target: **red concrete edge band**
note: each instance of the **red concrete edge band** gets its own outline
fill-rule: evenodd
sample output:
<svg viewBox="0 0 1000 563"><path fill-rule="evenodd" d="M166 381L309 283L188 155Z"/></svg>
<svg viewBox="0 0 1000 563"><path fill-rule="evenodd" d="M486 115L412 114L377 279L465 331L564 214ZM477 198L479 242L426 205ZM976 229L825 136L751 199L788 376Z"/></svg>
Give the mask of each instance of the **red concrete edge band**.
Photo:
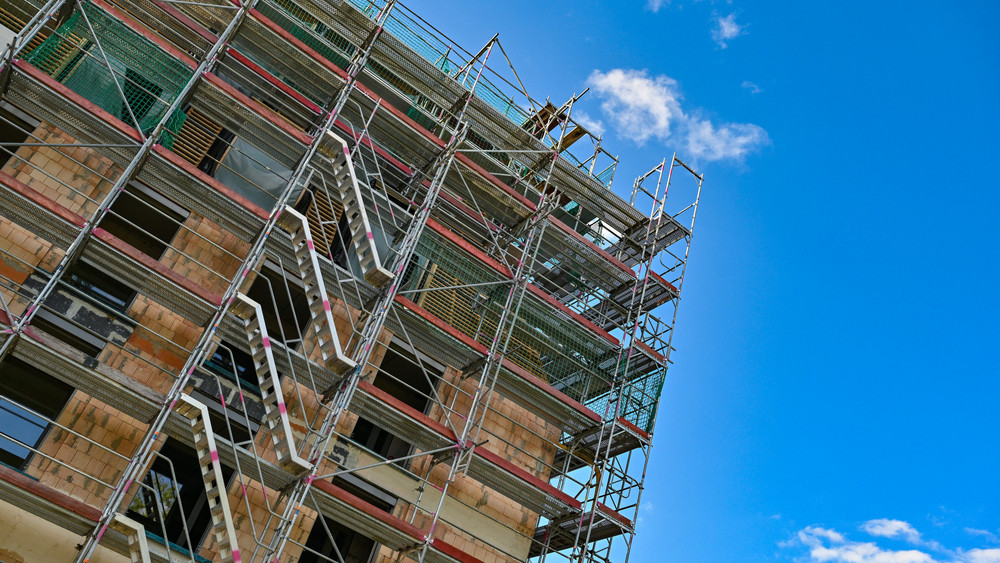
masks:
<svg viewBox="0 0 1000 563"><path fill-rule="evenodd" d="M505 358L502 361L502 367L520 377L566 404L596 423L601 423L601 417L593 411L581 403L571 398L534 375Z"/></svg>
<svg viewBox="0 0 1000 563"><path fill-rule="evenodd" d="M103 229L98 227L93 230L94 236L100 240L161 276L170 280L175 284L211 304L218 306L222 301L221 297L171 269L163 263L159 262Z"/></svg>
<svg viewBox="0 0 1000 563"><path fill-rule="evenodd" d="M638 427L634 424L628 421L621 417L618 417L617 421L624 426L644 439L648 440L649 434Z"/></svg>
<svg viewBox="0 0 1000 563"><path fill-rule="evenodd" d="M348 77L347 73L300 40L296 38L254 8L250 12L251 17L256 20L276 34L290 43L311 57L316 62L346 81Z"/></svg>
<svg viewBox="0 0 1000 563"><path fill-rule="evenodd" d="M362 512L407 535L419 542L424 542L426 537L422 530L411 524L382 510L339 487L325 480L316 480L311 483L315 488L344 503L357 510Z"/></svg>
<svg viewBox="0 0 1000 563"><path fill-rule="evenodd" d="M159 0L152 0L152 3L169 15L209 42L214 43L218 40L217 36L209 31L193 20L166 2Z"/></svg>
<svg viewBox="0 0 1000 563"><path fill-rule="evenodd" d="M502 190L530 210L533 211L537 208L535 204L477 164L462 153L455 154L457 160L496 187Z"/></svg>
<svg viewBox="0 0 1000 563"><path fill-rule="evenodd" d="M586 238L558 219L550 215L549 219L556 227L575 238L589 247L593 251L601 256L610 263L616 266L635 279L636 276L635 272L621 261L613 257L606 251L596 246L593 242Z"/></svg>
<svg viewBox="0 0 1000 563"><path fill-rule="evenodd" d="M368 137L361 135L354 131L339 119L335 121L335 126L343 132L360 142L367 147L375 151L380 156L386 160L395 167L409 177L413 175L412 169L404 164L380 147L372 143Z"/></svg>
<svg viewBox="0 0 1000 563"><path fill-rule="evenodd" d="M393 105L387 102L377 94L359 81L355 81L355 86L363 93L374 101L380 106L386 109L406 125L440 148L444 148L446 143Z"/></svg>
<svg viewBox="0 0 1000 563"><path fill-rule="evenodd" d="M138 131L91 102L82 97L40 70L21 59L14 60L14 65L30 77L42 83L46 87L52 89L68 99L72 103L79 106L86 112L90 112L109 125L138 143L142 143L142 137Z"/></svg>
<svg viewBox="0 0 1000 563"><path fill-rule="evenodd" d="M669 290L675 294L679 293L678 289L659 275L654 272L650 271L650 275L658 282L663 285Z"/></svg>
<svg viewBox="0 0 1000 563"><path fill-rule="evenodd" d="M175 153L158 144L153 146L153 151L164 158L170 163L204 183L210 187L228 197L260 218L265 220L269 218L269 213L247 199L196 167Z"/></svg>
<svg viewBox="0 0 1000 563"><path fill-rule="evenodd" d="M467 216L480 225L486 227L491 231L495 233L500 230L498 226L482 217L457 197L441 191L439 195L440 198L446 201Z"/></svg>
<svg viewBox="0 0 1000 563"><path fill-rule="evenodd" d="M139 34L173 57L179 60L188 66L193 70L197 68L197 64L193 58L163 40L159 37L150 33L142 25L126 14L101 0L91 0L94 5L116 18L128 27L134 32Z"/></svg>
<svg viewBox="0 0 1000 563"><path fill-rule="evenodd" d="M661 362L665 362L666 358L654 350L646 344L640 341L636 341L636 347L640 349L651 356L656 360Z"/></svg>
<svg viewBox="0 0 1000 563"><path fill-rule="evenodd" d="M291 97L314 113L321 114L322 110L319 106L254 62L230 46L227 52L236 60Z"/></svg>
<svg viewBox="0 0 1000 563"><path fill-rule="evenodd" d="M76 226L81 228L86 224L86 220L81 216L75 213L48 197L40 193L13 177L0 171L0 183L10 189L16 192L36 205L45 209L58 216L65 221Z"/></svg>
<svg viewBox="0 0 1000 563"><path fill-rule="evenodd" d="M512 274L508 268L490 257L467 241L442 225L432 218L428 218L426 223L428 227L447 239L449 241L508 279L512 279Z"/></svg>
<svg viewBox="0 0 1000 563"><path fill-rule="evenodd" d="M403 296L397 295L394 300L440 330L471 348L484 356L488 354L488 349L483 345L449 325L439 318L411 301Z"/></svg>
<svg viewBox="0 0 1000 563"><path fill-rule="evenodd" d="M441 435L447 440L453 442L457 441L457 436L449 429L439 422L434 420L381 389L366 381L360 381L358 385L359 390L372 396L386 404L410 418L414 419L425 426Z"/></svg>
<svg viewBox="0 0 1000 563"><path fill-rule="evenodd" d="M600 502L596 500L597 510L631 529L632 527L632 523L629 519Z"/></svg>
<svg viewBox="0 0 1000 563"><path fill-rule="evenodd" d="M573 311L544 291L531 284L527 284L527 288L534 294L569 316L588 329L609 342L615 346L620 346L619 340L579 314Z"/></svg>
<svg viewBox="0 0 1000 563"><path fill-rule="evenodd" d="M253 100L217 76L207 71L203 76L211 84L253 111L253 112L282 130L302 144L306 146L310 145L312 141L312 137L297 129L274 112L265 106Z"/></svg>
<svg viewBox="0 0 1000 563"><path fill-rule="evenodd" d="M581 502L568 494L560 490L530 473L514 465L493 452L478 446L475 450L475 454L484 460L494 465L508 473L527 483L533 488L540 489L570 506L577 509L581 508Z"/></svg>
<svg viewBox="0 0 1000 563"><path fill-rule="evenodd" d="M33 495L92 522L98 522L102 515L101 511L51 487L42 484L27 476L7 467L0 465L0 479Z"/></svg>
<svg viewBox="0 0 1000 563"><path fill-rule="evenodd" d="M430 546L445 555L463 563L484 563L483 561L438 538L435 538L431 541Z"/></svg>

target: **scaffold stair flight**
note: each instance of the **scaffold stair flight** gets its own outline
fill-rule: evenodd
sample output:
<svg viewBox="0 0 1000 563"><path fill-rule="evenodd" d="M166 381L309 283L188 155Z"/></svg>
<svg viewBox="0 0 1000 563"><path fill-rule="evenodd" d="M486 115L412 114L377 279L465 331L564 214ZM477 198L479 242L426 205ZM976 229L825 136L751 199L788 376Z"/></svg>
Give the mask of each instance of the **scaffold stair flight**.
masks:
<svg viewBox="0 0 1000 563"><path fill-rule="evenodd" d="M196 453L205 486L207 501L212 521L212 529L217 543L220 560L224 563L237 563L242 561L236 539L232 517L227 498L226 481L222 472L217 446L206 406L185 393L181 395L174 406L176 412L189 420L194 438Z"/></svg>
<svg viewBox="0 0 1000 563"><path fill-rule="evenodd" d="M242 293L238 293L230 309L241 321L246 331L265 411L265 420L272 437L275 452L279 465L294 474L299 474L311 469L312 465L297 455L292 427L288 416L279 378L262 310L260 305Z"/></svg>
<svg viewBox="0 0 1000 563"><path fill-rule="evenodd" d="M312 321L310 330L317 340L324 364L330 369L343 375L356 367L356 363L344 354L340 342L325 285L322 276L317 255L307 219L290 207L286 207L278 218L278 225L291 233L297 264L298 272L303 282L304 291L308 301Z"/></svg>
<svg viewBox="0 0 1000 563"><path fill-rule="evenodd" d="M327 136L332 145L331 158L334 171L334 192L339 197L350 231L352 245L357 254L358 260L366 280L380 288L393 278L393 274L382 267L374 236L365 208L360 185L352 162L350 150L345 140L328 131Z"/></svg>

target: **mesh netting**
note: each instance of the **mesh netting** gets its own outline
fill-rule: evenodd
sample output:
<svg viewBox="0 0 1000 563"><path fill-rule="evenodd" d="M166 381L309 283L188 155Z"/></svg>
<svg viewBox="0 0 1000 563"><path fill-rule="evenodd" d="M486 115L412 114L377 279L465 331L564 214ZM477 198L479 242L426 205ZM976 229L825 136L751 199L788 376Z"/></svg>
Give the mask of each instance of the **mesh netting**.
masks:
<svg viewBox="0 0 1000 563"><path fill-rule="evenodd" d="M285 0L276 0L276 6L264 2L257 4L257 9L270 20L314 50L319 54L342 69L346 69L350 58L357 49L348 40L324 25L292 2Z"/></svg>
<svg viewBox="0 0 1000 563"><path fill-rule="evenodd" d="M27 61L83 97L127 123L134 125L133 115L141 130L148 131L158 123L176 96L192 76L192 71L187 65L169 55L153 43L130 29L123 23L102 10L90 4L83 4L59 29L28 55ZM115 84L116 79L121 88L120 93ZM111 66L105 65L105 56Z"/></svg>
<svg viewBox="0 0 1000 563"><path fill-rule="evenodd" d="M666 370L661 368L656 370L649 374L627 383L621 393L621 401L619 405L618 392L605 394L586 402L586 406L605 419L610 419L614 414L617 405L617 416L622 418L648 433L652 432L659 398L665 381Z"/></svg>

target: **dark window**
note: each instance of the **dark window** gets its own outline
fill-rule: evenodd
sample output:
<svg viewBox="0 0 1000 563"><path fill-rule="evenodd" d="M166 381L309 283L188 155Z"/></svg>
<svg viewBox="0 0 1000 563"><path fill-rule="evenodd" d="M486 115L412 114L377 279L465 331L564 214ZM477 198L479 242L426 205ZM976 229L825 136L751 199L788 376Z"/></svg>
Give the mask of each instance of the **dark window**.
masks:
<svg viewBox="0 0 1000 563"><path fill-rule="evenodd" d="M425 364L431 381L416 362L403 351L390 348L386 351L373 385L421 412L426 413L432 392L432 383L435 384L441 375L433 368ZM376 422L360 417L351 435L351 439L375 453L387 459L403 458L410 453L411 444L379 427Z"/></svg>
<svg viewBox="0 0 1000 563"><path fill-rule="evenodd" d="M330 249L334 263L347 270L348 252L353 246L350 234L350 227L348 223L347 213L342 213L340 219L338 220L336 233Z"/></svg>
<svg viewBox="0 0 1000 563"><path fill-rule="evenodd" d="M299 559L299 563L316 563L325 562L329 560L338 561L342 559L344 563L369 563L373 554L378 549L375 541L356 532L339 523L321 516L315 523L306 543L306 548ZM321 558L317 553L322 554L326 558Z"/></svg>
<svg viewBox="0 0 1000 563"><path fill-rule="evenodd" d="M37 121L9 105L4 104L0 106L0 167L4 167L18 149L16 145L29 142L30 135L37 125Z"/></svg>
<svg viewBox="0 0 1000 563"><path fill-rule="evenodd" d="M105 344L103 339L76 325L70 321L43 309L39 310L30 325L63 342L90 357L95 358L99 355Z"/></svg>
<svg viewBox="0 0 1000 563"><path fill-rule="evenodd" d="M204 366L213 372L232 381L239 381L242 387L259 392L257 377L253 360L251 355L232 344L223 340L220 345L209 359L204 362Z"/></svg>
<svg viewBox="0 0 1000 563"><path fill-rule="evenodd" d="M168 438L154 461L150 470L129 505L127 515L143 524L146 530L170 542L193 552L201 545L211 526L211 518L207 503L207 496L196 452L173 438ZM233 470L223 465L223 476L228 483L233 474Z"/></svg>
<svg viewBox="0 0 1000 563"><path fill-rule="evenodd" d="M205 172L213 177L218 169L220 163L225 156L235 138L235 134L230 131L222 128L210 146L205 156L198 165L198 168Z"/></svg>
<svg viewBox="0 0 1000 563"><path fill-rule="evenodd" d="M106 273L101 271L86 263L79 261L69 268L64 275L63 280L64 282L116 311L125 312L138 292L128 286L116 280Z"/></svg>
<svg viewBox="0 0 1000 563"><path fill-rule="evenodd" d="M0 462L20 470L26 466L31 454L29 447L38 447L49 425L48 420L55 420L73 393L73 388L16 358L8 357L0 367Z"/></svg>
<svg viewBox="0 0 1000 563"><path fill-rule="evenodd" d="M278 269L264 265L247 293L248 297L260 304L262 308L269 337L285 344L294 349L298 347L298 339L311 318L307 299L301 284L289 274L279 273Z"/></svg>
<svg viewBox="0 0 1000 563"><path fill-rule="evenodd" d="M338 553L345 563L370 563L378 549L378 544L373 540L364 536L337 522L321 516L314 524L305 545L307 549L303 551L298 563L316 563L328 561L315 554L319 554L338 562ZM339 478L334 480L334 484L385 512L389 512L395 507L395 498L361 479L353 477L345 479Z"/></svg>
<svg viewBox="0 0 1000 563"><path fill-rule="evenodd" d="M105 230L158 261L188 216L186 212L159 194L141 185L130 185L115 201L100 225Z"/></svg>

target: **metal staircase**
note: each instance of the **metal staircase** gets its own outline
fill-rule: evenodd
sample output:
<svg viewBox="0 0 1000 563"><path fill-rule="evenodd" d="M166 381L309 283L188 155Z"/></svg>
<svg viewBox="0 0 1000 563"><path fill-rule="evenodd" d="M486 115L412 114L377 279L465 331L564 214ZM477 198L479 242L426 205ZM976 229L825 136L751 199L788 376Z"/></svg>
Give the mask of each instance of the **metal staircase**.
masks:
<svg viewBox="0 0 1000 563"><path fill-rule="evenodd" d="M347 143L335 134L328 132L327 137L335 147L329 156L334 170L332 193L336 195L343 206L343 212L349 226L352 245L357 254L358 260L366 280L377 287L381 287L393 278L393 274L382 267L376 246L373 232L364 208L364 202Z"/></svg>
<svg viewBox="0 0 1000 563"><path fill-rule="evenodd" d="M287 205L278 218L278 225L288 231L292 236L298 271L302 281L312 320L310 331L318 343L324 364L330 369L342 375L356 367L356 363L345 355L341 347L334 320L328 295L322 277L317 255L307 219Z"/></svg>
<svg viewBox="0 0 1000 563"><path fill-rule="evenodd" d="M176 412L189 420L193 431L196 451L206 490L206 501L210 511L212 522L212 530L217 541L219 557L223 563L237 563L242 560L236 540L232 516L228 503L226 486L219 459L219 455L206 405L184 393L179 398L174 406Z"/></svg>
<svg viewBox="0 0 1000 563"><path fill-rule="evenodd" d="M275 451L279 465L291 472L297 474L310 470L312 465L298 456L294 441L294 435L287 412L279 378L261 306L242 293L238 293L230 309L241 321L246 331L264 407L266 424L271 434Z"/></svg>

